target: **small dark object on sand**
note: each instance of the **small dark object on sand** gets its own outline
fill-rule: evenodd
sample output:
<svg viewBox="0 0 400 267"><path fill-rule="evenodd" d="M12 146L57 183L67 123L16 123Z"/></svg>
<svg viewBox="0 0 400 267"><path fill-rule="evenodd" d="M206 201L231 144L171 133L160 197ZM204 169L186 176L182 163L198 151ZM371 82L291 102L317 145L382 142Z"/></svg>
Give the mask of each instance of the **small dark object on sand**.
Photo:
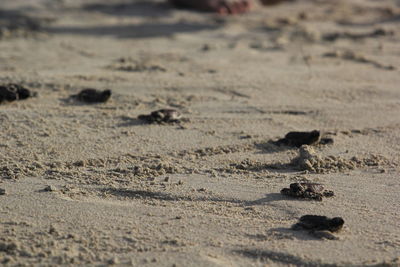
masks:
<svg viewBox="0 0 400 267"><path fill-rule="evenodd" d="M161 109L159 110L151 112L149 115L140 115L139 114L138 119L143 120L149 123L179 123L180 121L181 115L177 110L171 109Z"/></svg>
<svg viewBox="0 0 400 267"><path fill-rule="evenodd" d="M281 145L285 145L289 146L300 147L303 145L311 145L319 141L320 136L320 132L316 130L314 130L310 132L290 132L285 135L285 137L276 141L276 144Z"/></svg>
<svg viewBox="0 0 400 267"><path fill-rule="evenodd" d="M321 201L323 197L330 197L334 196L334 192L329 190L325 190L323 184L305 182L307 183L294 183L290 184L290 188L284 188L281 190L281 194L293 197L311 199Z"/></svg>
<svg viewBox="0 0 400 267"><path fill-rule="evenodd" d="M103 91L95 89L89 88L85 89L82 90L82 91L75 95L71 95L71 98L74 98L80 101L88 103L103 103L107 101L110 98L111 94L111 90L108 89Z"/></svg>
<svg viewBox="0 0 400 267"><path fill-rule="evenodd" d="M379 28L381 29L376 29L371 32L361 33L356 33L340 32L336 32L325 34L322 37L323 40L328 41L335 41L339 39L347 39L358 40L366 38L374 38L382 36L391 36L394 34L393 31L389 31Z"/></svg>
<svg viewBox="0 0 400 267"><path fill-rule="evenodd" d="M344 220L340 217L329 218L325 216L315 215L305 215L300 218L298 223L294 224L292 228L295 230L305 229L306 230L321 231L325 231L336 232L342 229L344 222Z"/></svg>
<svg viewBox="0 0 400 267"><path fill-rule="evenodd" d="M293 230L308 230L310 234L311 234L318 238L321 238L333 240L339 239L332 234L332 232L337 232L341 230L343 226L344 222L343 218L339 217L329 218L325 216L313 215L305 215L300 218L298 223L294 224L292 227Z"/></svg>
<svg viewBox="0 0 400 267"><path fill-rule="evenodd" d="M261 1L263 5L267 6L274 5L287 1L288 0L263 0L265 1Z"/></svg>
<svg viewBox="0 0 400 267"><path fill-rule="evenodd" d="M0 85L0 103L4 101L11 102L11 101L27 99L27 98L36 96L37 94L36 92L32 92L28 89L20 85L11 83L4 85Z"/></svg>

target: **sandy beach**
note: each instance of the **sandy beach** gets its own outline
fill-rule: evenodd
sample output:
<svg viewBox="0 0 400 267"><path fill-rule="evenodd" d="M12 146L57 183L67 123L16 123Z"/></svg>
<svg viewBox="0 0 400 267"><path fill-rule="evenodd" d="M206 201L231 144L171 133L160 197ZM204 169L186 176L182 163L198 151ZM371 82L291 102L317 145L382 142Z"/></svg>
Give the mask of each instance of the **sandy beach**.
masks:
<svg viewBox="0 0 400 267"><path fill-rule="evenodd" d="M267 7L256 5L251 12L241 15L227 16L177 9L162 1L106 0L2 0L0 4L0 85L19 84L38 94L34 98L0 103L0 176L0 231L0 265L11 266L231 266L400 266L400 0L298 0ZM336 240L319 238L304 230L294 231L291 227L305 214L344 218L343 230L334 234ZM279 192L294 182L321 183L336 195L319 201L292 198ZM317 130L334 143L314 144L301 148L278 145L274 142L292 131L308 131ZM148 124L138 119L139 115L166 108L178 110L183 116L179 123ZM85 88L110 89L113 94L106 103L88 104L69 98ZM303 160L300 149L310 151L311 156Z"/></svg>

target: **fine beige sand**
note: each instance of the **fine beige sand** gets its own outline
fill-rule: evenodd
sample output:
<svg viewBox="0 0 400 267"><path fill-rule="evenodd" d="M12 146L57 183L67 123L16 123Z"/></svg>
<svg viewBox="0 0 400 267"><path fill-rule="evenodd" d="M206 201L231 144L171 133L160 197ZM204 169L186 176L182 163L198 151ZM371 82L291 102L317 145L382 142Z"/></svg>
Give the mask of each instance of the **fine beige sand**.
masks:
<svg viewBox="0 0 400 267"><path fill-rule="evenodd" d="M161 266L400 266L400 260L400 14L400 0L297 0L266 8L258 6L249 14L227 17L174 9L164 2L126 0L0 0L0 84L17 83L39 93L36 98L0 104L0 188L6 191L0 198L0 265L13 266L104 265ZM335 240L319 239L304 231L294 231L290 228L304 214L342 217L346 224ZM318 129L335 141L330 145L317 145L306 148L313 153L306 163L296 160L300 149L275 146L269 141L279 139L290 131L309 131ZM298 200L280 194L280 190L296 181L321 182L336 196L319 201ZM181 111L185 120L179 124L142 124L136 116L162 108L174 108ZM111 89L113 94L107 103L90 105L71 101L68 97L84 88Z"/></svg>

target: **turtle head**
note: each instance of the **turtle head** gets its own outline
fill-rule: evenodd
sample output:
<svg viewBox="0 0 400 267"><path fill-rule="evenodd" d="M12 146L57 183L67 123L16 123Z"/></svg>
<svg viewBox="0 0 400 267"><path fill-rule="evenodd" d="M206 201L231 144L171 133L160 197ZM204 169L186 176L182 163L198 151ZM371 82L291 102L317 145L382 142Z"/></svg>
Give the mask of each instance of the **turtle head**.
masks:
<svg viewBox="0 0 400 267"><path fill-rule="evenodd" d="M294 183L290 184L290 189L294 192L301 192L305 190L305 188L299 183Z"/></svg>
<svg viewBox="0 0 400 267"><path fill-rule="evenodd" d="M336 231L341 229L344 223L344 220L340 217L335 217L331 219L330 224L331 228L335 230Z"/></svg>
<svg viewBox="0 0 400 267"><path fill-rule="evenodd" d="M102 92L103 96L108 97L112 96L111 95L111 90L109 89L107 89Z"/></svg>
<svg viewBox="0 0 400 267"><path fill-rule="evenodd" d="M316 130L314 130L310 132L310 136L313 138L314 138L318 139L320 136L320 131Z"/></svg>

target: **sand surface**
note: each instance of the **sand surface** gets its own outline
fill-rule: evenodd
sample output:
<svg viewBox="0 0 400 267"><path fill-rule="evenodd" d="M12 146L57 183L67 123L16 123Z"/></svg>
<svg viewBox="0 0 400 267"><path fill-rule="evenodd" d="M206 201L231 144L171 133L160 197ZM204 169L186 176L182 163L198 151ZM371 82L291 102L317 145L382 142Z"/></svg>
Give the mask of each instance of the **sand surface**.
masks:
<svg viewBox="0 0 400 267"><path fill-rule="evenodd" d="M255 10L242 16L226 17L175 9L162 2L125 0L0 0L0 84L19 83L38 93L38 98L0 104L0 187L7 193L0 196L0 264L24 266L72 265L197 266L399 266L400 262L400 87L400 2L395 0L298 1ZM315 159L305 167L296 163L299 149L274 146L268 141L280 139L289 131L308 131L318 129L335 140L333 145L314 145ZM345 220L344 230L336 234L338 240L317 239L304 231L292 231L291 226L304 214L339 216ZM337 195L321 202L293 199L279 194L280 190L296 180L322 183ZM143 124L136 116L161 108L174 108L181 111L185 119L182 123L169 125ZM91 105L71 101L68 97L87 87L112 90L112 97L107 103ZM43 191L50 184L53 191Z"/></svg>

